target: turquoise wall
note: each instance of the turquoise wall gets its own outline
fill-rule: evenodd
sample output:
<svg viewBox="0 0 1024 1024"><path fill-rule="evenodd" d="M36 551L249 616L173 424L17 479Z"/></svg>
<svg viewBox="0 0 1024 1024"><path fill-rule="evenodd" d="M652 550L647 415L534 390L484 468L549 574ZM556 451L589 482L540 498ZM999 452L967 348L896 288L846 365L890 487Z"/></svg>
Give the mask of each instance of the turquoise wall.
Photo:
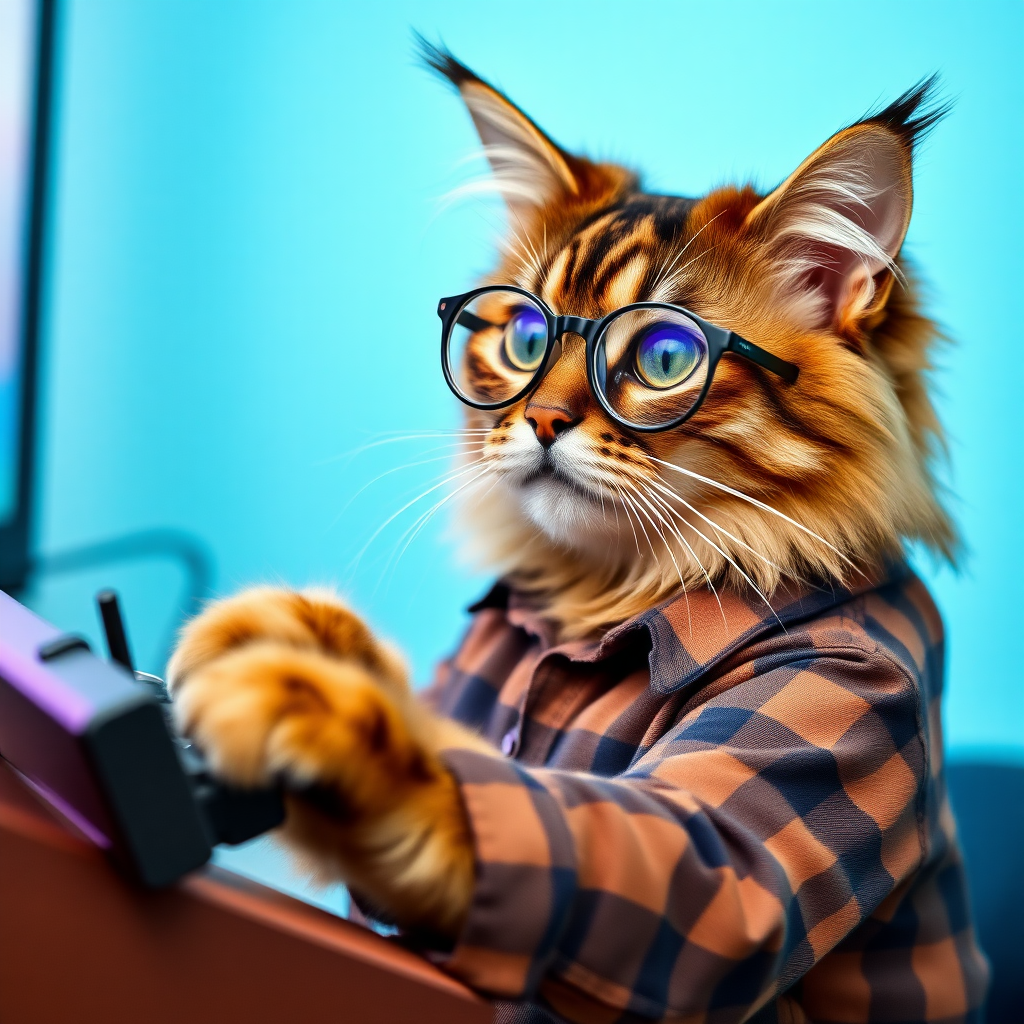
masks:
<svg viewBox="0 0 1024 1024"><path fill-rule="evenodd" d="M916 207L907 247L929 282L932 308L955 343L942 351L936 382L951 441L951 487L970 553L960 576L921 560L945 614L951 638L947 735L956 754L978 748L1024 758L1024 403L1023 8L1018 2L700 3L349 3L308 0L81 0L66 7L43 403L39 548L46 553L156 525L185 529L202 538L216 557L218 594L255 581L335 581L408 651L420 679L455 639L480 581L454 568L441 521L422 531L396 566L387 564L409 519L403 516L352 563L377 524L430 482L441 461L386 475L350 501L359 487L394 465L440 457L439 441L402 442L339 458L387 431L450 428L458 415L437 368L436 297L465 288L486 265L497 213L475 204L440 212L436 199L460 178L457 162L475 147L470 124L455 98L413 64L410 27L443 39L468 63L501 84L563 144L637 164L657 189L693 194L735 177L777 182L835 129L937 69L956 110L935 132L918 161ZM156 559L40 578L30 596L33 606L62 626L97 634L90 594L107 582L123 590L141 668L160 670L167 627L180 611L181 568Z"/></svg>

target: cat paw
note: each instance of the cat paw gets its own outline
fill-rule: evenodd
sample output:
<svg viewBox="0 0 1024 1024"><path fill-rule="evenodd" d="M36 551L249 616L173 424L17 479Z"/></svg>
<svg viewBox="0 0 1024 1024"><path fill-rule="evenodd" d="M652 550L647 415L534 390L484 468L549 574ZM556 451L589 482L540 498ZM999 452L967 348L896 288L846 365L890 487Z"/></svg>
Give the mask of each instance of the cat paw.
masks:
<svg viewBox="0 0 1024 1024"><path fill-rule="evenodd" d="M401 659L373 637L366 625L331 594L261 588L218 602L188 625L168 667L168 681L178 727L202 749L215 773L239 785L259 785L281 777L291 786L324 785L344 795L345 803L386 805L389 776L423 776L427 763L409 728L409 693Z"/></svg>
<svg viewBox="0 0 1024 1024"><path fill-rule="evenodd" d="M174 695L192 674L227 654L258 642L273 642L298 650L319 651L327 656L356 662L377 677L383 685L403 690L407 688L405 669L400 657L386 645L377 640L363 621L350 610L331 591L310 589L301 591L262 587L253 588L214 603L185 627L167 669L168 687Z"/></svg>
<svg viewBox="0 0 1024 1024"><path fill-rule="evenodd" d="M327 657L316 650L294 648L267 641L253 641L207 663L187 676L175 699L175 716L180 729L198 745L216 775L241 786L256 786L282 780L291 791L315 785L334 793L341 812L386 811L412 780L426 781L434 772L408 728L407 717L365 667L354 661Z"/></svg>
<svg viewBox="0 0 1024 1024"><path fill-rule="evenodd" d="M281 835L316 878L343 878L401 923L455 936L466 914L475 877L473 843L457 783L441 763L440 751L460 742L454 723L442 724L417 703L409 689L401 659L373 637L365 624L329 593L259 589L214 604L187 627L167 671L177 724L205 755L214 774L243 787L282 783L286 792L287 817Z"/></svg>

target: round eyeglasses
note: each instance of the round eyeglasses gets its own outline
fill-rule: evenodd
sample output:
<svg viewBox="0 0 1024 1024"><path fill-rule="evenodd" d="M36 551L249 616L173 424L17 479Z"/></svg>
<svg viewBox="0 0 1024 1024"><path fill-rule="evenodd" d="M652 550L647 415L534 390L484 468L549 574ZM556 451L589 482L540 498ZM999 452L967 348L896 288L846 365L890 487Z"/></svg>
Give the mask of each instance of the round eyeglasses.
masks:
<svg viewBox="0 0 1024 1024"><path fill-rule="evenodd" d="M474 408L493 411L513 404L530 394L560 355L561 340L566 331L580 335L586 343L586 364L589 386L605 412L622 426L638 432L658 432L678 426L694 415L708 393L719 361L727 351L747 359L792 384L800 370L727 329L713 325L683 307L664 303L636 303L622 307L597 320L555 314L538 296L515 286L488 286L439 301L438 314L442 322L442 367L446 382L459 400Z"/></svg>

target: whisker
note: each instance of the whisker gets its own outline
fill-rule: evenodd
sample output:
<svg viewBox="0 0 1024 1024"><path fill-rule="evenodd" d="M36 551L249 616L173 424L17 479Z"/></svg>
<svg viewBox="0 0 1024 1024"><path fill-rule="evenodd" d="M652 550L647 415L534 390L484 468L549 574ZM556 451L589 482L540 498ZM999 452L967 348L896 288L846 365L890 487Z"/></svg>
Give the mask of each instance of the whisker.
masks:
<svg viewBox="0 0 1024 1024"><path fill-rule="evenodd" d="M714 216L691 237L668 265L659 274L655 284L656 288L665 282L680 259L703 232L726 211L724 209Z"/></svg>
<svg viewBox="0 0 1024 1024"><path fill-rule="evenodd" d="M782 575L791 575L788 571L777 565L766 556L710 518L688 502L679 494L659 480L650 480L646 482L655 487L664 494L678 501L712 528L717 534L725 536L763 561Z"/></svg>
<svg viewBox="0 0 1024 1024"><path fill-rule="evenodd" d="M687 609L689 632L691 638L693 633L692 620L687 590L680 567L671 546L661 535L677 573ZM664 519L653 505L648 504L662 522L672 531L676 534L686 547L690 546L670 521ZM639 489L628 480L624 481L641 497ZM691 548L691 553L700 566L700 562ZM710 578L708 580L710 586Z"/></svg>
<svg viewBox="0 0 1024 1024"><path fill-rule="evenodd" d="M632 508L637 517L637 523L640 527L644 535L653 557L657 562L657 553L642 520L640 517L641 507L627 495L623 494L623 500L628 506ZM662 536L662 540L664 543L664 537ZM652 520L652 527L654 526Z"/></svg>
<svg viewBox="0 0 1024 1024"><path fill-rule="evenodd" d="M726 616L717 591L709 574L695 551L686 539L674 525L666 521L648 499L648 504L670 528L686 548L700 569L719 606L725 624L728 629ZM630 484L639 496L640 490L635 484ZM689 619L690 611L687 596L687 610ZM692 634L692 619L691 621L691 636ZM686 593L684 584L684 594Z"/></svg>
<svg viewBox="0 0 1024 1024"><path fill-rule="evenodd" d="M807 527L762 501L726 485L688 469L647 454L647 458L656 463L743 500L765 511L775 515L827 547L837 555L852 568L866 578L866 574L849 558L835 546Z"/></svg>
<svg viewBox="0 0 1024 1024"><path fill-rule="evenodd" d="M468 428L463 430L446 432L426 432L407 434L394 437L382 438L315 463L316 466L328 465L346 458L352 458L366 451L383 445L413 440L435 440L448 437L458 437L471 434L480 436L467 437L465 442L454 442L452 446L456 446L460 443L469 443L475 440L481 440L482 436L491 432L491 428Z"/></svg>
<svg viewBox="0 0 1024 1024"><path fill-rule="evenodd" d="M518 260L522 272L528 275L531 271L536 275L537 269L532 259L524 250L521 244L516 244L512 239L506 238L503 243L508 254Z"/></svg>
<svg viewBox="0 0 1024 1024"><path fill-rule="evenodd" d="M531 252L534 258L533 268L538 279L540 278L543 267L543 260L532 241L529 237L529 233L518 214L515 210L510 208L510 211L515 218L526 235L526 240L524 244L528 245Z"/></svg>
<svg viewBox="0 0 1024 1024"><path fill-rule="evenodd" d="M385 566L378 582L388 576L390 566L390 578L393 578L401 559L411 544L437 512L449 501L465 489L476 484L487 475L489 467L483 467L480 473L466 481L431 507L426 513L421 514L403 534L396 543L396 548L405 538L405 543L396 557L392 554ZM489 492L498 481L496 476L485 494ZM394 563L390 560L394 557Z"/></svg>
<svg viewBox="0 0 1024 1024"><path fill-rule="evenodd" d="M631 516L623 494L618 485L613 482L612 485L617 492L621 503L626 514L627 520L631 528L635 541L638 559L642 559L642 555L636 531L633 525Z"/></svg>
<svg viewBox="0 0 1024 1024"><path fill-rule="evenodd" d="M481 464L487 460L478 459L471 465L447 475L446 477L425 490L405 504L382 523L378 527L356 555L349 568L349 572L354 572L366 551L374 541L387 526L408 509L429 494L474 470L482 473Z"/></svg>
<svg viewBox="0 0 1024 1024"><path fill-rule="evenodd" d="M675 275L677 278L681 275L694 263L708 254L717 250L721 246L717 245L707 247L696 256L687 261L683 266L679 268Z"/></svg>
<svg viewBox="0 0 1024 1024"><path fill-rule="evenodd" d="M375 483L388 476L400 471L442 461L449 462L454 458L450 453L425 459L402 464L391 468L379 474L364 484L352 494L332 521L328 529L332 529L355 500L366 490ZM482 445L470 451L459 452L458 455L475 455L487 450L487 445ZM438 450L452 446L446 445L429 451Z"/></svg>
<svg viewBox="0 0 1024 1024"><path fill-rule="evenodd" d="M507 222L506 229L513 239L505 238L504 245L521 262L521 269L525 272L533 271L538 277L540 269L535 250L530 247L533 253L527 252L527 243L511 224ZM512 240L519 244L513 246Z"/></svg>
<svg viewBox="0 0 1024 1024"><path fill-rule="evenodd" d="M724 558L728 561L731 566L740 574L747 583L758 595L785 631L785 627L770 601L749 576L727 552L703 533L676 510L672 509L672 511L688 528L692 530ZM671 508L666 504L665 508Z"/></svg>
<svg viewBox="0 0 1024 1024"><path fill-rule="evenodd" d="M681 521L687 528L692 530L707 543L716 548L725 558L731 562L728 555L717 548L713 542L676 510L672 509L663 500L652 495L653 499L658 501L662 508L668 511ZM708 583L715 595L722 613L724 623L728 629L728 624L720 598L713 584L707 571L691 546L687 544L688 549L690 550L708 581ZM756 590L756 586L744 575L742 571L737 565L737 569L751 585Z"/></svg>

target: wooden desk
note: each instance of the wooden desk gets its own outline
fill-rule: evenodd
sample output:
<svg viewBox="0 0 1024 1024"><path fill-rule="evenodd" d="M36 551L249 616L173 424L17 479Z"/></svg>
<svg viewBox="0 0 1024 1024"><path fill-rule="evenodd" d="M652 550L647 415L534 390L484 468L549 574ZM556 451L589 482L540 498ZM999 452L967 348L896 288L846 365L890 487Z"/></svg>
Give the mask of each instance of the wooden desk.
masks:
<svg viewBox="0 0 1024 1024"><path fill-rule="evenodd" d="M493 1018L493 1007L413 954L395 946L371 932L217 867L207 866L171 889L155 892L135 888L116 873L101 851L66 828L22 783L6 764L0 761L0 1023L5 1024L324 1024L487 1024Z"/></svg>

